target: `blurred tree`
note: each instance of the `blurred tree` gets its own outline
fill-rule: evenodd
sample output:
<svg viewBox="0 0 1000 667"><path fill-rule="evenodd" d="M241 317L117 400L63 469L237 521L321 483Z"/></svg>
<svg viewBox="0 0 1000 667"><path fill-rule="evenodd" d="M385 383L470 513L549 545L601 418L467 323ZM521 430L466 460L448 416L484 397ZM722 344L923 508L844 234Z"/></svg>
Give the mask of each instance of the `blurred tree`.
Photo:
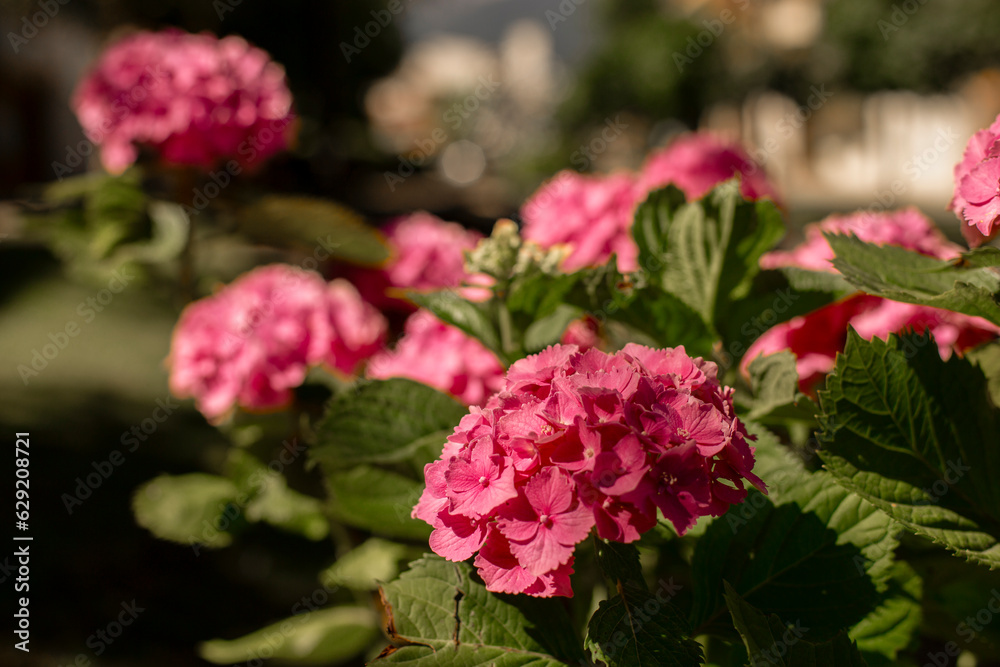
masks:
<svg viewBox="0 0 1000 667"><path fill-rule="evenodd" d="M830 0L827 7L827 26L820 48L829 49L838 65L829 82L864 91L889 88L910 89L920 92L948 91L965 74L1000 64L1000 42L996 39L1000 28L1000 4L992 0L950 0L946 2L928 2L924 0Z"/></svg>

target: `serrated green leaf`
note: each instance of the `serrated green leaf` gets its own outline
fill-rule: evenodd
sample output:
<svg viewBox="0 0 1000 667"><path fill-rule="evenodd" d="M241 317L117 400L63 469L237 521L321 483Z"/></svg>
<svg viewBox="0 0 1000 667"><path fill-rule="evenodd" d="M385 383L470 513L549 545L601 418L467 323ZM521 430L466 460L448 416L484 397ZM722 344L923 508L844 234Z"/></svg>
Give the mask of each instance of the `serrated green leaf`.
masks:
<svg viewBox="0 0 1000 667"><path fill-rule="evenodd" d="M962 255L961 263L963 266L976 267L1000 267L1000 248L988 246L984 246L972 250Z"/></svg>
<svg viewBox="0 0 1000 667"><path fill-rule="evenodd" d="M361 264L373 265L388 259L388 251L378 232L366 225L358 214L343 206L330 201L306 196L268 195L258 199L242 209L237 217L240 231L255 240L281 246L290 238L316 249L321 249L332 257Z"/></svg>
<svg viewBox="0 0 1000 667"><path fill-rule="evenodd" d="M966 357L972 362L978 365L983 372L988 382L988 388L994 405L1000 406L1000 342L995 341L976 348L966 353Z"/></svg>
<svg viewBox="0 0 1000 667"><path fill-rule="evenodd" d="M783 267L778 270L785 276L790 286L797 291L812 292L816 291L829 293L840 297L856 291L855 287L840 274L830 271L814 271L802 269L795 267Z"/></svg>
<svg viewBox="0 0 1000 667"><path fill-rule="evenodd" d="M863 655L873 657L867 661L878 660L894 664L898 653L914 644L922 619L922 579L908 563L898 561L893 564L893 571L883 603L848 631L849 638L855 641Z"/></svg>
<svg viewBox="0 0 1000 667"><path fill-rule="evenodd" d="M707 631L726 632L720 621L725 609L722 593L722 579L728 579L739 594L764 612L798 618L825 639L863 619L878 603L891 567L897 528L883 512L836 484L829 474L787 471L775 493L777 504L753 489L743 504L734 506L724 516L714 521L696 546L692 562L692 575L696 585L692 622L697 634ZM770 477L754 468L767 482Z"/></svg>
<svg viewBox="0 0 1000 667"><path fill-rule="evenodd" d="M530 273L514 276L505 298L505 303L512 313L523 313L535 319L549 315L561 304L565 302L565 298L578 282L578 277L574 274L561 273L553 275L536 269Z"/></svg>
<svg viewBox="0 0 1000 667"><path fill-rule="evenodd" d="M198 646L199 655L205 660L217 664L245 663L263 658L272 658L297 664L321 665L341 663L365 651L378 635L378 617L369 607L332 607L330 608L296 615L239 638L231 640L216 639L204 642Z"/></svg>
<svg viewBox="0 0 1000 667"><path fill-rule="evenodd" d="M244 513L247 520L253 522L263 521L282 529L302 535L310 540L321 540L329 534L329 525L320 500L290 489L284 476L271 470L258 459L243 449L231 449L227 463L227 473L237 486L242 495L240 502L245 506Z"/></svg>
<svg viewBox="0 0 1000 667"><path fill-rule="evenodd" d="M371 664L404 664L422 667L439 666L469 667L492 665L499 667L554 667L564 664L575 664L585 659L565 608L560 600L496 594L488 592L483 584L473 577L472 567L467 563L452 563L433 556L428 556L410 564L409 570L380 589L387 620L387 631L395 644L407 644L395 650L388 649Z"/></svg>
<svg viewBox="0 0 1000 667"><path fill-rule="evenodd" d="M432 528L423 521L411 518L410 514L425 487L423 483L391 471L367 465L360 465L350 470L328 473L327 479L330 496L330 512L334 518L355 527L367 529L378 535L414 539L428 539Z"/></svg>
<svg viewBox="0 0 1000 667"><path fill-rule="evenodd" d="M523 344L525 352L532 354L544 349L549 346L558 343L570 323L582 316L582 311L575 307L563 304L545 316L537 319L524 329Z"/></svg>
<svg viewBox="0 0 1000 667"><path fill-rule="evenodd" d="M750 658L750 667L865 667L866 663L855 644L844 633L839 633L829 640L816 643L805 640L812 629L796 620L786 624L775 614L767 616L748 603L725 581L725 600L736 628L742 637Z"/></svg>
<svg viewBox="0 0 1000 667"><path fill-rule="evenodd" d="M424 384L403 378L366 382L332 400L325 417L316 428L316 444L311 448L310 459L321 464L327 471L367 463L383 464L404 461L426 446L425 438L440 438L440 446L469 409L454 399Z"/></svg>
<svg viewBox="0 0 1000 667"><path fill-rule="evenodd" d="M320 582L328 588L342 586L357 590L375 590L379 583L393 580L399 573L399 561L405 556L407 549L404 545L376 538L370 538L340 558L332 565L320 574Z"/></svg>
<svg viewBox="0 0 1000 667"><path fill-rule="evenodd" d="M940 358L935 342L928 336L910 334L866 341L851 329L843 355L839 355L834 372L828 377L826 390L819 392L822 427L820 456L838 482L867 499L918 534L922 534L968 558L993 567L1000 566L1000 487L995 483L1000 469L1000 412L991 402L984 375L966 359L953 357L946 362Z"/></svg>
<svg viewBox="0 0 1000 667"><path fill-rule="evenodd" d="M637 208L633 224L632 233L639 250L639 264L647 271L659 272L663 268L662 255L667 245L673 218L676 213L686 202L686 194L673 184L647 194L647 200Z"/></svg>
<svg viewBox="0 0 1000 667"><path fill-rule="evenodd" d="M675 667L697 666L705 663L701 646L690 637L690 630L684 617L674 607L667 596L658 591L654 593L635 582L618 583L616 592L608 599L601 602L589 623L586 644L594 659L602 661L610 667L668 666Z"/></svg>
<svg viewBox="0 0 1000 667"><path fill-rule="evenodd" d="M430 311L441 320L456 327L476 339L493 352L505 363L510 363L507 352L503 347L497 325L491 316L490 309L496 306L492 302L474 303L464 299L451 289L427 293L407 292L408 298L418 305Z"/></svg>
<svg viewBox="0 0 1000 667"><path fill-rule="evenodd" d="M222 477L200 473L193 473L179 476L161 475L141 486L135 493L132 504L137 523L160 538L188 545L199 544L213 548L224 547L231 542L232 536L220 527L221 521L238 495L238 490L231 480Z"/></svg>
<svg viewBox="0 0 1000 667"><path fill-rule="evenodd" d="M852 284L867 293L899 301L942 308L984 318L996 324L1000 324L1000 275L990 265L982 266L987 255L975 255L972 264L937 259L895 246L879 246L864 242L852 235L826 234L827 238L836 255L833 264Z"/></svg>
<svg viewBox="0 0 1000 667"><path fill-rule="evenodd" d="M625 544L603 540L597 540L597 554L598 562L604 575L615 585L619 583L632 583L643 589L648 588L643 576L638 549L634 544Z"/></svg>
<svg viewBox="0 0 1000 667"><path fill-rule="evenodd" d="M800 396L796 366L796 357L789 351L785 350L777 353L755 359L749 365L750 382L754 396L753 409L748 413L746 418L752 420L760 419L779 409L791 407Z"/></svg>
<svg viewBox="0 0 1000 667"><path fill-rule="evenodd" d="M660 347L685 346L689 354L707 356L711 354L715 338L701 316L675 295L654 286L635 284L631 276L620 274L612 262L604 266L575 272L576 286L564 296L567 302L582 309L602 323L619 323L648 338L647 343Z"/></svg>
<svg viewBox="0 0 1000 667"><path fill-rule="evenodd" d="M705 323L714 327L730 314L730 304L746 296L754 278L759 271L758 259L782 237L784 228L780 213L771 201L746 202L740 195L738 181L732 180L718 186L701 200L684 204L675 189L669 188L653 192L637 210L633 233L640 248L639 263L645 269L661 276L661 286L676 295L700 315Z"/></svg>

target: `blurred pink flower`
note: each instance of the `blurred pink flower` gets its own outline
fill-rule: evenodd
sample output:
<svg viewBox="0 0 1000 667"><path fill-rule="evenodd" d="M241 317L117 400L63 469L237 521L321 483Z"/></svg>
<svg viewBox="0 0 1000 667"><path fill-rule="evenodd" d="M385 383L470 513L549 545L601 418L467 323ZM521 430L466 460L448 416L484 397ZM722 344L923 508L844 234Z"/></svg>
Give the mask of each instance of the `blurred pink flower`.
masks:
<svg viewBox="0 0 1000 667"><path fill-rule="evenodd" d="M877 308L885 300L879 297L864 295L855 295L843 300L830 304L802 316L798 316L769 329L753 342L742 359L741 369L747 377L749 364L759 356L765 356L785 350L791 351L795 356L800 390L809 394L834 367L836 353L843 351L847 338L847 328L855 316Z"/></svg>
<svg viewBox="0 0 1000 667"><path fill-rule="evenodd" d="M425 291L460 286L471 278L464 268L464 252L474 249L483 236L474 230L469 230L456 223L446 222L435 216L425 212L418 212L391 222L384 230L393 256L384 268L390 287L400 290L412 290Z"/></svg>
<svg viewBox="0 0 1000 667"><path fill-rule="evenodd" d="M404 334L392 351L382 351L371 359L367 367L367 376L374 379L386 379L392 377L403 377L412 379L449 393L468 405L480 405L503 385L503 368L496 356L475 339L456 328L441 321L428 311L419 310L408 318L404 327Z"/></svg>
<svg viewBox="0 0 1000 667"><path fill-rule="evenodd" d="M139 146L150 145L169 163L210 169L220 162L231 159L244 166L252 165L285 148L294 117L291 94L286 84L284 68L271 61L267 53L232 35L220 39L208 33L194 35L174 29L158 32L137 32L109 46L73 94L72 105L88 139L100 146L103 165L111 172L120 172L137 160Z"/></svg>
<svg viewBox="0 0 1000 667"><path fill-rule="evenodd" d="M961 161L954 168L955 189L950 207L962 222L962 233L973 248L990 239L1000 231L1000 115L989 128L978 131L970 138Z"/></svg>
<svg viewBox="0 0 1000 667"><path fill-rule="evenodd" d="M741 369L747 376L749 364L759 356L789 350L795 355L800 389L810 394L834 366L837 353L843 351L849 324L865 339L880 338L909 329L919 332L929 329L935 338L941 357L946 358L953 352L960 353L1000 335L1000 328L983 319L936 308L892 301L876 296L857 294L772 327L751 344L741 362ZM805 228L805 242L788 251L773 251L763 256L760 263L763 268L794 267L808 270L838 273L832 264L833 252L822 232L853 233L862 240L881 245L895 245L941 259L958 257L962 248L949 242L933 224L914 207L887 213L861 213L845 216L833 216Z"/></svg>
<svg viewBox="0 0 1000 667"><path fill-rule="evenodd" d="M464 267L464 252L474 249L483 236L476 231L466 229L457 223L445 221L427 212L419 212L391 220L383 229L391 256L384 266L378 269L356 269L350 276L364 296L379 307L392 309L409 308L408 303L401 301L407 291L431 291L457 287L460 295L471 300L484 300L491 295L488 277L468 274ZM470 284L484 287L461 287Z"/></svg>
<svg viewBox="0 0 1000 667"><path fill-rule="evenodd" d="M993 339L1000 333L1000 328L983 319L936 308L893 301L879 297L857 294L771 328L752 344L743 359L742 368L745 375L750 362L759 356L789 350L795 355L800 389L805 393L813 394L817 386L834 367L837 353L842 352L846 343L848 325L852 326L863 339L870 340L875 337L886 339L889 334L910 330L921 333L928 329L933 336L941 357L946 359L954 352L960 353Z"/></svg>
<svg viewBox="0 0 1000 667"><path fill-rule="evenodd" d="M612 254L616 254L618 270L622 272L635 271L638 267L638 249L630 235L637 195L634 179L630 174L614 174L607 176L585 176L569 170L561 172L540 187L522 207L522 237L546 249L565 244L569 252L563 261L562 268L566 271L574 271L589 266L604 264Z"/></svg>
<svg viewBox="0 0 1000 667"><path fill-rule="evenodd" d="M177 396L195 398L198 409L212 422L220 421L236 404L251 411L281 407L291 399L291 390L303 382L309 367L324 365L346 374L353 373L359 364L381 347L387 331L386 321L373 307L362 301L355 288L342 279L328 284L316 274L281 264L261 267L247 273L213 295L194 302L184 310L175 329L168 363L171 389Z"/></svg>
<svg viewBox="0 0 1000 667"><path fill-rule="evenodd" d="M617 256L617 267L622 273L638 270L638 250L631 233L635 210L651 191L672 183L684 191L689 201L702 197L716 185L737 175L742 176L741 192L748 200L768 197L777 201L777 196L760 169L740 147L706 134L695 133L678 139L665 149L651 156L639 174L619 173L603 176L588 176L564 170L542 185L521 208L522 236L546 249L559 245L566 245L569 253L563 263L563 270L570 271L605 263L613 253Z"/></svg>
<svg viewBox="0 0 1000 667"><path fill-rule="evenodd" d="M638 182L638 190L644 194L672 183L684 192L689 200L699 199L720 183L736 176L741 178L740 192L746 199L753 200L768 198L776 203L780 201L774 188L768 181L759 165L737 144L730 143L708 133L693 133L678 138L664 149L650 156L643 167Z"/></svg>
<svg viewBox="0 0 1000 667"><path fill-rule="evenodd" d="M581 351L585 351L591 348L599 346L601 342L600 333L600 325L596 319L588 315L573 321L568 325L559 342L566 345L576 345Z"/></svg>
<svg viewBox="0 0 1000 667"><path fill-rule="evenodd" d="M962 249L947 239L934 224L915 207L910 207L886 213L860 212L841 216L832 215L818 223L807 225L805 229L805 240L793 249L785 251L777 250L769 252L761 257L760 266L764 269L774 269L782 267L792 267L815 271L836 272L831 262L835 256L823 233L853 234L863 241L879 245L892 245L907 248L938 259L950 259L959 255Z"/></svg>

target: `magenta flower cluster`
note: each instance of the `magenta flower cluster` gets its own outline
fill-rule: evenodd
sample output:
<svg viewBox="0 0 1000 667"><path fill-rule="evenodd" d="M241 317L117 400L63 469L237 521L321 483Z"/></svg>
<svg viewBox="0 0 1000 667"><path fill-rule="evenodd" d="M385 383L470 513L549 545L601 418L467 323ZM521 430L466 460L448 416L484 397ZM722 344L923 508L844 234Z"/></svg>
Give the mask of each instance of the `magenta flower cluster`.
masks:
<svg viewBox="0 0 1000 667"><path fill-rule="evenodd" d="M538 596L573 596L570 584L575 546L595 529L599 538L628 543L655 526L659 510L682 535L703 515L717 516L746 497L744 479L763 491L765 485L752 472L755 460L745 426L735 417L731 389L719 384L716 364L688 356L683 347L657 350L633 344L612 355L594 349L582 352L574 345L556 345L511 365L503 389L481 408L473 407L448 438L440 459L425 466L426 487L412 515L434 526L429 545L437 554L456 562L475 556L475 565L490 591Z"/></svg>
<svg viewBox="0 0 1000 667"><path fill-rule="evenodd" d="M344 374L354 373L360 362L375 353L383 343L388 329L384 317L373 307L361 299L356 289L343 279L327 283L318 274L279 264L261 267L247 273L212 296L194 302L185 309L175 329L169 360L171 389L178 397L195 397L199 410L211 421L221 421L236 405L253 410L276 409L290 402L292 389L302 384L310 367L323 365Z"/></svg>
<svg viewBox="0 0 1000 667"><path fill-rule="evenodd" d="M285 148L293 119L292 100L283 68L272 61L267 53L236 36L218 38L208 33L194 35L174 29L161 32L138 32L110 46L79 85L71 103L88 139L101 147L102 162L109 171L120 172L137 160L139 146L151 146L169 163L209 169L221 161L232 159L245 166L254 164Z"/></svg>
<svg viewBox="0 0 1000 667"><path fill-rule="evenodd" d="M366 368L367 377L375 379L398 377L410 378L452 395L467 405L481 405L502 386L504 370L498 358L481 343L457 328L443 322L428 311L421 309L409 317L404 326L404 334L393 351L385 350L372 357Z"/></svg>
<svg viewBox="0 0 1000 667"><path fill-rule="evenodd" d="M984 319L933 307L893 301L880 297L856 293L843 299L776 325L766 331L750 345L741 362L741 370L749 377L749 364L758 357L789 349L795 356L800 388L804 393L813 393L826 375L834 369L837 354L846 346L848 326L853 327L861 337L869 340L910 329L920 332L930 328L942 357L946 359L954 352L961 353L996 337L1000 328ZM897 246L940 259L957 259L962 248L950 242L932 222L914 207L884 213L860 212L843 216L830 216L823 221L805 226L805 241L792 249L771 251L761 257L760 266L766 269L788 267L839 274L833 264L834 253L824 233L851 234L868 243Z"/></svg>
<svg viewBox="0 0 1000 667"><path fill-rule="evenodd" d="M347 275L358 286L366 300L383 309L409 311L413 309L412 303L404 300L408 291L434 291L444 289L454 289L464 298L471 300L487 300L491 294L488 288L491 281L486 275L469 275L465 269L464 252L473 250L482 238L482 234L465 228L457 223L445 221L428 212L416 212L392 220L382 228L390 255L386 263L380 268L356 268Z"/></svg>
<svg viewBox="0 0 1000 667"><path fill-rule="evenodd" d="M614 253L619 271L632 272L638 269L638 249L631 233L635 210L653 190L672 184L681 189L689 200L702 199L715 185L739 176L741 193L747 199L769 198L778 202L777 193L760 168L741 147L706 133L694 133L677 139L666 148L650 156L639 173L624 172L603 176L585 176L572 171L563 171L541 186L522 207L523 237L545 248L561 245L569 250L561 268L570 271L605 263Z"/></svg>

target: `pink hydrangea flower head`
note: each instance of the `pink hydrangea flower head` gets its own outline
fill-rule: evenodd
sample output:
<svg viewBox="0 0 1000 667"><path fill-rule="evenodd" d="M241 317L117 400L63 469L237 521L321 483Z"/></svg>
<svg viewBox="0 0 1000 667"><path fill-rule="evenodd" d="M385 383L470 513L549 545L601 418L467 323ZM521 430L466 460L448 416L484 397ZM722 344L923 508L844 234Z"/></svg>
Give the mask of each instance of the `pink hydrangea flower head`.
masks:
<svg viewBox="0 0 1000 667"><path fill-rule="evenodd" d="M208 33L192 34L173 29L160 32L137 32L111 45L81 82L73 95L72 105L87 137L101 148L102 162L109 171L120 172L137 160L139 146L151 146L169 163L194 166L207 170L224 161L233 160L244 166L254 165L286 147L294 118L291 96L282 67L271 60L267 53L232 35L220 39Z"/></svg>
<svg viewBox="0 0 1000 667"><path fill-rule="evenodd" d="M489 277L481 275L470 275L465 269L464 252L474 249L483 236L479 232L469 230L454 222L447 222L427 212L418 212L391 220L383 229L390 255L385 265L378 269L357 269L350 277L360 288L366 299L383 308L401 310L413 309L407 302L402 301L407 291L432 291L455 287L463 297L472 300L485 300L491 296Z"/></svg>
<svg viewBox="0 0 1000 667"><path fill-rule="evenodd" d="M219 421L237 405L252 410L273 409L288 403L292 389L303 382L309 367L324 365L344 373L353 373L360 362L382 347L388 324L374 308L362 301L354 288L344 280L327 283L317 274L285 265L270 265L253 270L211 296L192 303L183 312L174 332L169 360L171 389L178 397L194 397L199 409L210 421Z"/></svg>
<svg viewBox="0 0 1000 667"><path fill-rule="evenodd" d="M804 393L811 393L834 366L837 353L844 350L848 325L853 326L866 340L876 336L884 339L890 334L909 329L921 331L928 327L937 341L942 357L971 348L996 336L1000 329L985 320L935 308L895 302L873 296L858 294L779 324L765 332L750 346L741 363L742 372L747 376L749 364L759 356L789 350L795 355L800 388ZM806 227L804 243L788 251L772 251L761 258L762 269L790 267L838 273L832 264L833 252L823 233L852 233L864 241L881 245L894 245L940 259L951 259L960 256L961 248L947 240L931 221L913 207L887 213L858 213L846 216L832 216L820 222Z"/></svg>
<svg viewBox="0 0 1000 667"><path fill-rule="evenodd" d="M847 340L848 324L863 338L870 340L874 337L886 339L889 334L912 330L920 332L929 329L935 340L942 358L946 359L954 352L961 353L1000 335L1000 328L983 319L932 307L896 302L876 296L858 294L779 324L765 332L750 346L741 363L743 374L748 375L748 366L754 359L788 349L795 355L800 389L810 395L834 367L837 353L842 352Z"/></svg>
<svg viewBox="0 0 1000 667"><path fill-rule="evenodd" d="M419 310L408 318L404 326L404 334L392 351L386 350L374 355L366 367L367 376L374 379L386 379L392 377L404 377L418 381L453 395L467 405L481 405L503 385L503 368L496 356L475 339L456 328L441 321L428 311Z"/></svg>
<svg viewBox="0 0 1000 667"><path fill-rule="evenodd" d="M702 197L718 184L737 176L741 179L740 191L744 198L751 200L768 198L776 202L780 201L774 188L767 180L762 170L741 147L706 133L693 133L678 138L664 149L650 156L643 167L638 182L638 189L644 194L672 183L684 192L688 200L696 200Z"/></svg>
<svg viewBox="0 0 1000 667"><path fill-rule="evenodd" d="M805 226L805 241L789 251L770 251L761 257L760 266L765 269L792 267L815 271L836 272L831 263L835 255L824 233L853 234L863 241L879 245L893 245L913 250L938 259L950 259L958 256L963 249L949 241L932 222L915 207L908 207L897 211L878 213L865 211L843 216L833 215L820 222Z"/></svg>
<svg viewBox="0 0 1000 667"><path fill-rule="evenodd" d="M384 230L393 256L385 268L390 285L397 288L419 290L433 290L450 287L458 287L470 278L464 267L464 251L472 250L483 237L480 233L467 229L456 223L444 221L427 212L420 212L392 221Z"/></svg>
<svg viewBox="0 0 1000 667"><path fill-rule="evenodd" d="M623 272L635 271L638 267L638 248L630 234L636 202L636 190L633 175L623 173L606 176L587 176L566 170L559 173L540 187L527 201L521 209L523 238L547 249L557 246L567 246L568 254L563 261L562 269L569 271L606 263L612 254L616 255L618 269Z"/></svg>
<svg viewBox="0 0 1000 667"><path fill-rule="evenodd" d="M600 538L632 543L656 524L658 510L683 534L703 515L720 515L746 497L745 481L764 490L764 483L753 474L754 456L746 430L734 414L731 389L719 385L715 363L690 358L682 348L656 350L632 344L612 355L593 348L585 352L573 345L556 345L512 364L503 388L481 408L472 408L448 439L440 458L425 467L426 488L412 514L434 526L430 543L435 552L451 560L464 560L478 551L474 562L490 591L540 596L573 595L568 583L576 546L594 530Z"/></svg>
<svg viewBox="0 0 1000 667"><path fill-rule="evenodd" d="M961 161L955 166L954 173L955 188L950 207L962 223L962 231L968 242L974 247L994 237L1000 229L1000 115L990 127L977 132L970 138Z"/></svg>

